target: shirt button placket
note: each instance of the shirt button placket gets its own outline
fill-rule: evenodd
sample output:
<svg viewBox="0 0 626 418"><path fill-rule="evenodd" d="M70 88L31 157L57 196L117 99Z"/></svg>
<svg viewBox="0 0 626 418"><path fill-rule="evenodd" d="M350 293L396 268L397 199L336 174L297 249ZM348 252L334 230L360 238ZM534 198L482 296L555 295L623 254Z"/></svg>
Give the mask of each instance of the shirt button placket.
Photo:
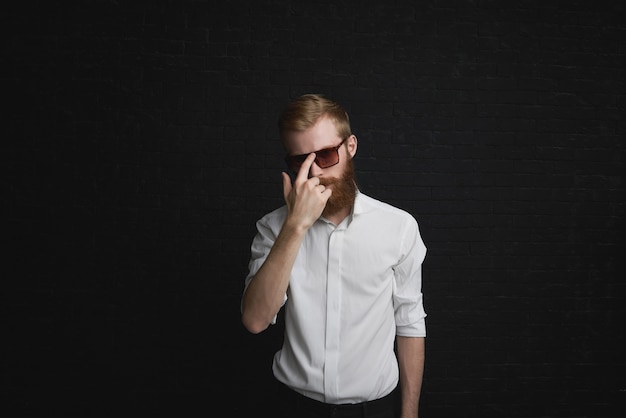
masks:
<svg viewBox="0 0 626 418"><path fill-rule="evenodd" d="M331 400L337 399L338 393L338 372L337 368L338 364L339 345L341 328L341 299L342 287L340 270L343 234L341 230L337 229L329 236L327 276L327 319L326 352L327 354L325 368L325 391Z"/></svg>

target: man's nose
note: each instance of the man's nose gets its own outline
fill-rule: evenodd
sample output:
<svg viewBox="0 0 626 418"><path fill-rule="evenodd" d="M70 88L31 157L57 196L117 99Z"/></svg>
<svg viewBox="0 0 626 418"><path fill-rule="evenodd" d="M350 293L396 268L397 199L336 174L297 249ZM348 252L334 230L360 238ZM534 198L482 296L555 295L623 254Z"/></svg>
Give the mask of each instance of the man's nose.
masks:
<svg viewBox="0 0 626 418"><path fill-rule="evenodd" d="M309 173L309 177L316 177L320 176L323 172L323 169L319 167L315 161L311 164L311 165Z"/></svg>

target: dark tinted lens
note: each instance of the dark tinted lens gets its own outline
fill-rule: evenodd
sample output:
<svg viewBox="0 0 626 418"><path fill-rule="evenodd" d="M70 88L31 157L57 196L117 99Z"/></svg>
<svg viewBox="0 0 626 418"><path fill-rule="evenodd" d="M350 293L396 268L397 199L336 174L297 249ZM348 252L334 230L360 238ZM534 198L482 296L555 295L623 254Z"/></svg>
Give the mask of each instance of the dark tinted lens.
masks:
<svg viewBox="0 0 626 418"><path fill-rule="evenodd" d="M309 154L305 155L303 155L287 156L285 160L289 169L296 173L298 172L300 167L308 155Z"/></svg>
<svg viewBox="0 0 626 418"><path fill-rule="evenodd" d="M321 168L327 168L334 165L338 163L339 159L339 156L336 148L332 148L321 150L316 152L316 160L317 165Z"/></svg>
<svg viewBox="0 0 626 418"><path fill-rule="evenodd" d="M344 141L339 146L315 151L316 156L315 163L321 168L327 168L336 165L339 161L339 156L338 149ZM295 173L299 172L300 167L309 154L304 154L285 157L285 161L290 170Z"/></svg>

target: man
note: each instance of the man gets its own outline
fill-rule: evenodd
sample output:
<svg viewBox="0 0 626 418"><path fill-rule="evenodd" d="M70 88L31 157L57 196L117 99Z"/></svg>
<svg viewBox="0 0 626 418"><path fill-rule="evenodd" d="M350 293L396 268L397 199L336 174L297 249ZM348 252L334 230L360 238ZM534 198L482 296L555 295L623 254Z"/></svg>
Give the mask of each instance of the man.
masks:
<svg viewBox="0 0 626 418"><path fill-rule="evenodd" d="M357 150L357 137L352 134L348 115L340 105L320 95L309 94L297 98L286 107L279 120L280 137L287 152L286 162L294 175L293 184L288 173L282 172L285 205L267 214L257 222L257 233L251 245L251 256L242 299L242 322L251 333L259 333L275 323L279 310L285 306L285 330L282 348L274 355L273 374L284 385L285 416L298 418L332 416L394 418L394 391L399 384L401 399L401 418L417 417L424 361L425 313L423 308L421 288L421 268L426 252L416 221L409 213L362 194L356 185L353 160Z"/></svg>

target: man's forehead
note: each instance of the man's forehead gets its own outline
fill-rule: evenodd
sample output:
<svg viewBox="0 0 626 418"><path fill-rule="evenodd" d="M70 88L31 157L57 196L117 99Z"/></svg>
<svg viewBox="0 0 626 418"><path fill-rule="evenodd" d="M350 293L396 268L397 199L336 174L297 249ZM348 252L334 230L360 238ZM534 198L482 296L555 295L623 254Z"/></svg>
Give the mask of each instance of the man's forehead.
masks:
<svg viewBox="0 0 626 418"><path fill-rule="evenodd" d="M285 133L285 147L289 150L293 150L294 152L298 149L307 148L304 152L311 152L315 149L330 147L337 145L337 141L341 139L339 134L333 121L328 118L324 118L324 120L320 119L316 124L305 130L301 131L290 131ZM314 148L311 150L307 150L309 148Z"/></svg>

